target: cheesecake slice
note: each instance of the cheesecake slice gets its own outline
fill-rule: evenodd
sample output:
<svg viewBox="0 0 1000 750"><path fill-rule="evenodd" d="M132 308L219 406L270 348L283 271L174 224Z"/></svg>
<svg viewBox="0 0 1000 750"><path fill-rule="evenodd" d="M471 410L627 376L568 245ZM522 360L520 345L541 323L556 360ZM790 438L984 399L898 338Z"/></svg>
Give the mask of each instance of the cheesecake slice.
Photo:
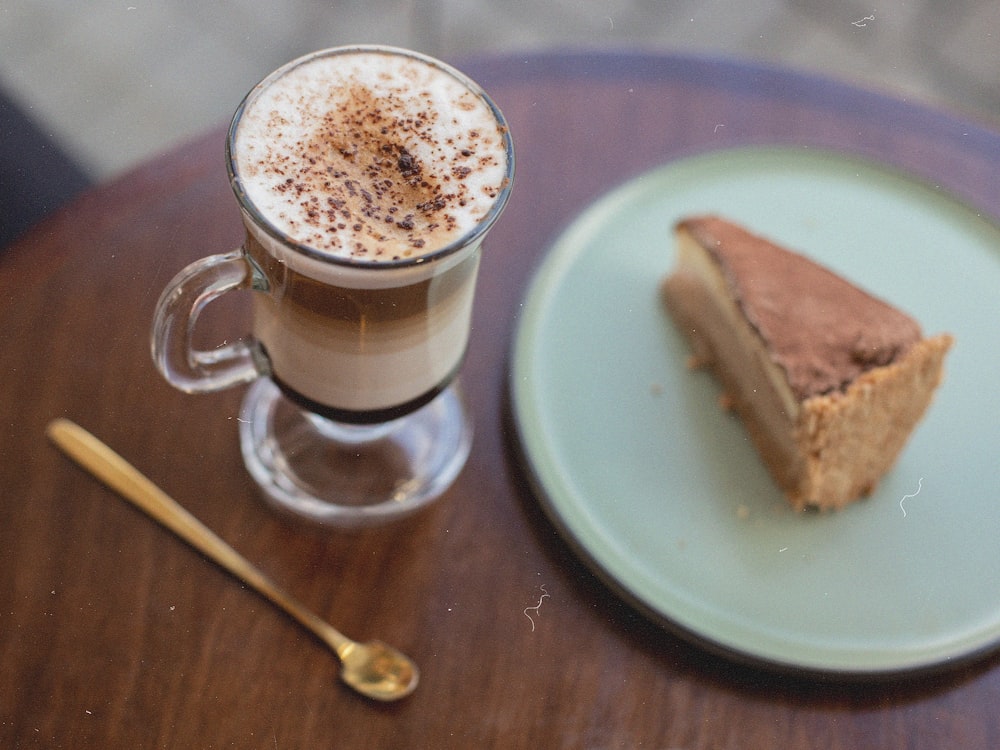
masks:
<svg viewBox="0 0 1000 750"><path fill-rule="evenodd" d="M916 320L816 263L722 218L708 216L683 219L676 225L677 264L663 285L665 306L693 349L692 365L710 368L724 387L724 403L739 415L768 469L794 508L838 509L871 492L896 459L930 403L942 376L943 360L953 341L948 333L925 338Z"/></svg>

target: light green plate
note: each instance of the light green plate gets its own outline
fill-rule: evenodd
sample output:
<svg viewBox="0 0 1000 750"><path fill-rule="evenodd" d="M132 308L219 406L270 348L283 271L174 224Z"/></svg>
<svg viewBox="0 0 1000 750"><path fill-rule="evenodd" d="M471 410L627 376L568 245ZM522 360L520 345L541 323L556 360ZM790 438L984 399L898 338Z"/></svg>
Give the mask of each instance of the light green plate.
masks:
<svg viewBox="0 0 1000 750"><path fill-rule="evenodd" d="M512 410L527 463L548 513L585 559L615 588L647 613L731 654L790 668L869 676L940 665L979 653L1000 639L1000 230L931 185L850 157L804 149L764 148L711 153L672 163L620 187L586 211L557 241L531 284L515 336L511 377ZM672 224L684 214L718 212L824 263L918 317L927 333L950 331L958 340L946 363L946 380L897 464L871 498L836 514L795 514L785 505L738 422L718 408L718 387L709 375L686 370L687 347L660 307L658 285L673 263Z"/></svg>

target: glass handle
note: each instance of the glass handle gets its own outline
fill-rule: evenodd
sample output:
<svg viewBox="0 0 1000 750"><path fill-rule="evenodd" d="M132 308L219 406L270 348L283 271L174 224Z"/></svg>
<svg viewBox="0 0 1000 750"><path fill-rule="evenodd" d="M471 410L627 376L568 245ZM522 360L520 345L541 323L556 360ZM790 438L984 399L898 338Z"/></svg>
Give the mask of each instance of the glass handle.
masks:
<svg viewBox="0 0 1000 750"><path fill-rule="evenodd" d="M175 276L162 293L155 310L151 343L154 362L165 379L175 387L187 393L200 393L220 390L252 380L268 371L266 359L257 341L236 341L208 351L195 349L193 342L194 331L199 315L209 303L229 291L253 288L255 275L253 267L241 249L207 257L190 264Z"/></svg>

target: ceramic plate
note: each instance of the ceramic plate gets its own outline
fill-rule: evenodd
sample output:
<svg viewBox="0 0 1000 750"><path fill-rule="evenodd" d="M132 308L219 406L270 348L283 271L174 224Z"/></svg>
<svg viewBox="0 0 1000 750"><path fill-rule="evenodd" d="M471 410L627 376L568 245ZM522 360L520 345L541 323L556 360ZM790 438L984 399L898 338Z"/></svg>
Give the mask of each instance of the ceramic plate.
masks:
<svg viewBox="0 0 1000 750"><path fill-rule="evenodd" d="M1000 307L1000 230L932 185L851 157L811 150L774 148L716 152L675 162L625 184L588 209L557 241L532 282L516 332L511 371L512 410L527 463L548 513L580 553L612 586L647 613L725 652L783 667L867 676L935 666L981 652L1000 641ZM957 337L938 396L895 466L870 498L834 514L793 513L774 486L738 421L718 408L719 387L709 375L686 370L687 347L662 310L657 288L673 262L672 224L683 215L715 211L816 259L914 315L929 334L948 330Z"/></svg>

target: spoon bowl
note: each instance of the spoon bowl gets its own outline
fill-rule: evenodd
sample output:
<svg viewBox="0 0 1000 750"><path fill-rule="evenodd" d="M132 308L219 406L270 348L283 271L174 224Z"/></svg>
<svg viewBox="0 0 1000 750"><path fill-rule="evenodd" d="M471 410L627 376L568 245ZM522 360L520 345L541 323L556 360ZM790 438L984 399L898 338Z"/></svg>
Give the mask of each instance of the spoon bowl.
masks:
<svg viewBox="0 0 1000 750"><path fill-rule="evenodd" d="M384 701L392 701L409 694L415 689L418 679L416 667L410 659L394 648L378 640L374 640L363 644L352 642L338 652L342 665L341 678L355 690L371 698Z"/></svg>
<svg viewBox="0 0 1000 750"><path fill-rule="evenodd" d="M419 671L415 663L399 651L379 641L361 643L351 640L309 610L288 593L269 580L266 576L113 450L84 429L67 419L57 419L48 426L45 434L65 453L126 499L285 612L327 645L341 661L340 676L344 683L368 698L388 702L403 698L413 692L419 682Z"/></svg>

